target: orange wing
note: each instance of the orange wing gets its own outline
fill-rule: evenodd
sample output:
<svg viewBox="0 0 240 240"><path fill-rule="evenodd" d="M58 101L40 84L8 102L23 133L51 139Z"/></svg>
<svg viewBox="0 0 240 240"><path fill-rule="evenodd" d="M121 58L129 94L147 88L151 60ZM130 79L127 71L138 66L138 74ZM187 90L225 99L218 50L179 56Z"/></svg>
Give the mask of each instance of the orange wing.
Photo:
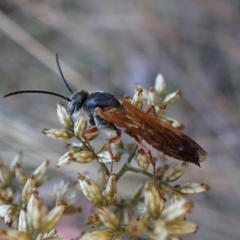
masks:
<svg viewBox="0 0 240 240"><path fill-rule="evenodd" d="M177 159L189 162L196 164L200 166L199 163L205 160L207 154L200 145L199 146L196 142L186 135L178 130L172 127L168 124L149 114L137 108L128 102L124 100L120 99L124 108L122 109L118 109L113 107L109 107L104 109L96 109L96 111L100 117L108 121L113 122L117 126L130 132L144 139L147 143L151 145L158 150L169 156L173 157Z"/></svg>

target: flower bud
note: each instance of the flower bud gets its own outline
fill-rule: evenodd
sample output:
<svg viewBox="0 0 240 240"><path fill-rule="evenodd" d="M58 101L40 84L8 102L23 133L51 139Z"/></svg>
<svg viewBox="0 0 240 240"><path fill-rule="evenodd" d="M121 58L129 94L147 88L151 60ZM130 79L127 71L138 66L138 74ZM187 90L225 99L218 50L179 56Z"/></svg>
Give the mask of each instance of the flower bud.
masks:
<svg viewBox="0 0 240 240"><path fill-rule="evenodd" d="M41 228L42 233L43 232L47 232L54 228L57 223L62 215L65 208L66 204L64 201L60 201L58 205L55 207L47 214L46 219L44 223Z"/></svg>
<svg viewBox="0 0 240 240"><path fill-rule="evenodd" d="M68 140L72 138L73 137L73 133L67 129L44 129L43 128L42 133L48 136L49 137L59 140Z"/></svg>
<svg viewBox="0 0 240 240"><path fill-rule="evenodd" d="M4 218L4 223L5 221L6 226L11 227L12 223L16 221L17 221L19 213L19 210L17 206L10 204L3 204L5 205L0 205L0 217Z"/></svg>
<svg viewBox="0 0 240 240"><path fill-rule="evenodd" d="M160 104L162 105L155 106L155 111L159 119L160 118L161 119L165 113L166 112L167 104Z"/></svg>
<svg viewBox="0 0 240 240"><path fill-rule="evenodd" d="M20 184L24 185L26 182L28 177L27 176L24 172L20 164L16 164L15 167L15 175L18 182Z"/></svg>
<svg viewBox="0 0 240 240"><path fill-rule="evenodd" d="M0 189L0 205L2 205L10 203L12 200L12 198L9 198L8 194L7 194L4 190Z"/></svg>
<svg viewBox="0 0 240 240"><path fill-rule="evenodd" d="M103 199L103 196L101 191L97 185L90 179L86 179L83 175L79 174L78 173L78 177L81 188L86 198L93 203L97 203L101 204Z"/></svg>
<svg viewBox="0 0 240 240"><path fill-rule="evenodd" d="M98 185L100 188L101 189L103 189L104 185L106 184L107 178L105 170L102 166L98 172L98 177L97 181Z"/></svg>
<svg viewBox="0 0 240 240"><path fill-rule="evenodd" d="M96 206L95 208L98 215L103 224L108 228L112 229L113 230L117 230L119 228L120 224L119 220L114 213L105 208L100 206Z"/></svg>
<svg viewBox="0 0 240 240"><path fill-rule="evenodd" d="M191 212L194 206L193 202L189 201L182 199L184 200L177 201L177 202L172 204L163 210L161 215L161 219L165 221L166 222L170 222L175 220L181 218L185 217L186 214Z"/></svg>
<svg viewBox="0 0 240 240"><path fill-rule="evenodd" d="M181 131L184 129L184 125L180 123L176 120L165 116L164 116L160 119L163 121L167 123L173 127Z"/></svg>
<svg viewBox="0 0 240 240"><path fill-rule="evenodd" d="M161 96L165 94L166 86L165 80L162 74L159 73L156 78L155 81L155 87L154 87L158 95L159 94Z"/></svg>
<svg viewBox="0 0 240 240"><path fill-rule="evenodd" d="M22 203L25 203L25 205L28 201L32 193L34 186L35 186L34 175L31 175L27 180L22 191L21 197Z"/></svg>
<svg viewBox="0 0 240 240"><path fill-rule="evenodd" d="M113 162L112 161L112 159L110 154L109 151L103 151L101 152L100 152L97 154L98 162L106 164L107 163Z"/></svg>
<svg viewBox="0 0 240 240"><path fill-rule="evenodd" d="M103 193L104 200L103 201L104 206L109 206L113 203L116 198L117 192L117 175L113 173L112 173L110 177L109 177L107 182L104 188Z"/></svg>
<svg viewBox="0 0 240 240"><path fill-rule="evenodd" d="M71 117L62 103L58 102L57 105L57 114L60 122L66 129L71 130L72 130L73 122Z"/></svg>
<svg viewBox="0 0 240 240"><path fill-rule="evenodd" d="M131 102L132 105L140 109L142 109L143 105L143 99L142 94L143 90L144 89L140 88L137 87L136 89L136 93L135 93Z"/></svg>
<svg viewBox="0 0 240 240"><path fill-rule="evenodd" d="M77 137L81 137L81 133L87 128L87 117L84 115L79 118L78 119L74 125L74 135Z"/></svg>
<svg viewBox="0 0 240 240"><path fill-rule="evenodd" d="M70 206L70 205L74 204L76 196L76 190L71 181L61 180L59 183L55 184L54 184L52 193L50 196L51 199L54 204L55 204L63 200L64 200L65 203Z"/></svg>
<svg viewBox="0 0 240 240"><path fill-rule="evenodd" d="M19 151L19 152L14 158L11 163L9 167L9 171L11 172L11 176L13 176L15 172L15 165L17 164L21 165L22 153L22 151Z"/></svg>
<svg viewBox="0 0 240 240"><path fill-rule="evenodd" d="M79 240L112 240L114 235L110 231L104 230L98 230L93 232L92 232L85 235L80 238Z"/></svg>
<svg viewBox="0 0 240 240"><path fill-rule="evenodd" d="M174 92L169 94L164 98L163 103L168 104L173 104L178 100L181 95L182 94L180 90L178 90Z"/></svg>
<svg viewBox="0 0 240 240"><path fill-rule="evenodd" d="M179 234L196 233L198 229L198 228L197 224L191 222L179 220L177 221L172 222L169 224L167 224L166 229L169 235L170 234L174 234L172 235Z"/></svg>
<svg viewBox="0 0 240 240"><path fill-rule="evenodd" d="M182 162L178 163L172 166L169 170L165 178L168 182L174 181L180 178L183 174L187 168L189 164L188 162Z"/></svg>
<svg viewBox="0 0 240 240"><path fill-rule="evenodd" d="M24 232L28 232L29 229L27 228L29 228L27 222L27 213L25 208L22 208L20 212L19 217L18 230Z"/></svg>
<svg viewBox="0 0 240 240"><path fill-rule="evenodd" d="M11 179L11 172L9 172L1 158L0 159L0 181L1 185L4 185L10 183Z"/></svg>
<svg viewBox="0 0 240 240"><path fill-rule="evenodd" d="M70 157L70 152L68 152L66 153L58 159L56 167L58 168L64 166L65 166L73 162L72 158L71 160Z"/></svg>
<svg viewBox="0 0 240 240"><path fill-rule="evenodd" d="M88 150L82 150L82 151L74 153L69 155L70 160L81 163L88 163L92 161L95 157L94 153Z"/></svg>
<svg viewBox="0 0 240 240"><path fill-rule="evenodd" d="M44 203L43 200L38 197L38 192L37 190L33 190L27 205L27 219L29 226L31 226L34 230L39 231L41 231L41 229L44 223L46 222L47 208Z"/></svg>
<svg viewBox="0 0 240 240"><path fill-rule="evenodd" d="M40 181L41 181L46 171L49 164L49 161L48 160L44 161L41 165L40 163L40 166L36 168L34 172L31 174L33 174L35 178L35 182L36 184Z"/></svg>
<svg viewBox="0 0 240 240"><path fill-rule="evenodd" d="M148 99L147 104L150 105L155 105L153 106L157 105L157 98L155 89L151 87L149 90L148 95Z"/></svg>
<svg viewBox="0 0 240 240"><path fill-rule="evenodd" d="M188 194L187 195L199 193L204 191L208 191L210 190L210 186L209 186L205 184L198 183L192 182L188 182L180 185L177 185L175 188L180 192L184 194Z"/></svg>
<svg viewBox="0 0 240 240"><path fill-rule="evenodd" d="M6 240L11 240L15 239L22 240L32 240L32 238L30 234L30 233L25 232L21 231L13 230L7 230L1 229L0 232L0 237L1 237Z"/></svg>
<svg viewBox="0 0 240 240"><path fill-rule="evenodd" d="M146 154L142 148L140 149L138 149L137 154L136 160L138 164L138 165L142 170L147 171L150 163L150 157Z"/></svg>
<svg viewBox="0 0 240 240"><path fill-rule="evenodd" d="M148 181L148 182L145 183L144 190L145 204L151 217L152 217L155 219L157 219L158 218L163 207L163 201L161 197L159 197L159 195L158 191L153 183Z"/></svg>
<svg viewBox="0 0 240 240"><path fill-rule="evenodd" d="M145 222L143 221L135 221L137 220L133 221L129 224L129 230L128 230L130 235L134 237L137 237L141 235L145 232L147 231L147 226Z"/></svg>
<svg viewBox="0 0 240 240"><path fill-rule="evenodd" d="M93 213L88 217L87 221L87 225L97 226L101 224L101 221L97 214L98 213Z"/></svg>

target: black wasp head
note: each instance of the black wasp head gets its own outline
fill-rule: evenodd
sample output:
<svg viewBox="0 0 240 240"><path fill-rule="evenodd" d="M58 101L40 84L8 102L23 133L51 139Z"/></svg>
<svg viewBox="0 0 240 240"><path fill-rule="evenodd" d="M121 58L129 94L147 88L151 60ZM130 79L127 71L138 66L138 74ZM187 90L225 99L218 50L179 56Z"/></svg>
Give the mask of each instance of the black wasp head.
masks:
<svg viewBox="0 0 240 240"><path fill-rule="evenodd" d="M89 95L90 94L86 91L84 90L80 90L82 91L79 91L72 95L68 104L68 111L72 116L75 113L79 112L81 109L84 103Z"/></svg>

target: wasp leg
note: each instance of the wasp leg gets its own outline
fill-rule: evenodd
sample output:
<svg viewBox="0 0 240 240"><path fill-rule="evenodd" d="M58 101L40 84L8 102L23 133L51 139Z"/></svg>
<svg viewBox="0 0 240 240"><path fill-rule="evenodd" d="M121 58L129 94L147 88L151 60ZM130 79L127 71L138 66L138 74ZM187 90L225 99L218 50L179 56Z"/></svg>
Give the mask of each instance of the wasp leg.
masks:
<svg viewBox="0 0 240 240"><path fill-rule="evenodd" d="M145 111L149 114L151 111L152 109L153 111L154 118L155 116L157 119L157 116L154 105L150 105L150 107L149 105Z"/></svg>
<svg viewBox="0 0 240 240"><path fill-rule="evenodd" d="M92 146L91 146L87 137L87 135L96 133L97 131L98 133L98 128L95 126L89 129L84 130L81 134L81 136L84 140L90 149L92 149Z"/></svg>
<svg viewBox="0 0 240 240"><path fill-rule="evenodd" d="M109 177L110 176L113 170L113 161L114 161L118 162L120 159L120 155L114 155L112 150L111 145L113 143L117 143L121 138L121 130L116 127L113 123L106 120L100 117L98 114L94 113L93 112L92 117L96 126L99 130L108 131L114 131L116 132L116 136L111 138L107 140L107 145L108 151L112 160L111 163L110 173ZM97 108L99 112L100 111L104 111L100 108Z"/></svg>
<svg viewBox="0 0 240 240"><path fill-rule="evenodd" d="M108 150L109 152L112 160L111 165L110 171L112 174L113 168L113 161L114 159L117 163L120 159L120 155L115 155L115 157L112 151L111 146L112 143L116 143L120 141L121 139L121 132L120 130L116 128L116 131L115 129L117 136L114 137L110 139L109 138L107 144Z"/></svg>
<svg viewBox="0 0 240 240"><path fill-rule="evenodd" d="M138 146L144 150L145 154L148 154L150 159L150 161L153 167L153 179L156 187L161 198L165 201L167 200L162 196L159 186L157 182L156 173L156 165L151 153L150 149L147 148L141 141L138 137L137 135L131 133L131 135L134 139L138 145Z"/></svg>

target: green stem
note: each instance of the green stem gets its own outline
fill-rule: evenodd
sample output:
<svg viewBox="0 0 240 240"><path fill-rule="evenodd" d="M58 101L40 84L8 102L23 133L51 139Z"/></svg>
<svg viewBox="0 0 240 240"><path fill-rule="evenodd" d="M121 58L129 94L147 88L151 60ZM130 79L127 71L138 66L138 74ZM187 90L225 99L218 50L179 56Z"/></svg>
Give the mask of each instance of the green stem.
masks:
<svg viewBox="0 0 240 240"><path fill-rule="evenodd" d="M130 164L138 148L138 145L135 145L133 149L125 163L119 171L117 175L118 179L120 179L125 172L129 171L130 167L131 167Z"/></svg>

